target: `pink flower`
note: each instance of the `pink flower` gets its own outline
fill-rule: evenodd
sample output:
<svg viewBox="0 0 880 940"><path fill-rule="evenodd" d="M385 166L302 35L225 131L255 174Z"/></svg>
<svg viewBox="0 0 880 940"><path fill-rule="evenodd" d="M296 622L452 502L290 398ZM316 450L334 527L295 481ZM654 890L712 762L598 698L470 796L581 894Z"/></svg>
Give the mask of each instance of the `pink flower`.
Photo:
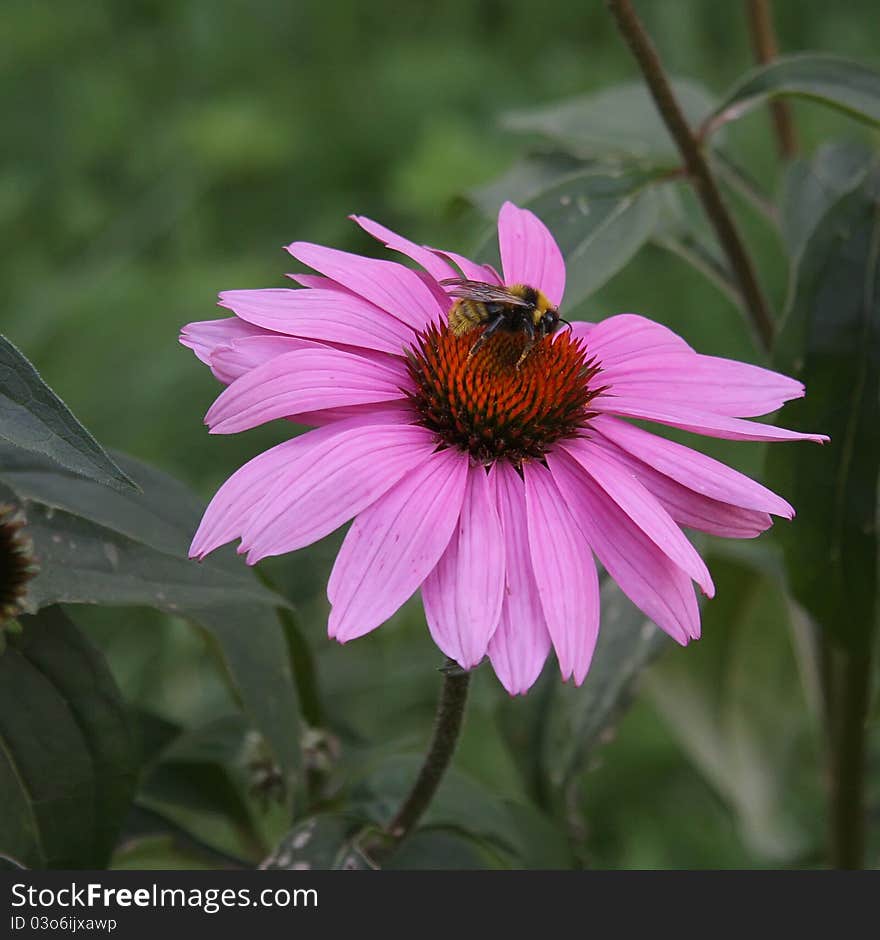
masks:
<svg viewBox="0 0 880 940"><path fill-rule="evenodd" d="M595 555L636 606L682 645L701 634L694 582L711 598L715 589L705 564L680 527L735 538L753 538L771 525L771 514L792 518L792 506L763 486L707 456L652 434L625 419L642 419L713 437L750 441L828 440L742 419L766 414L805 393L801 383L763 368L699 354L671 330L640 316L624 313L597 324L575 323L541 339L520 363L527 336L520 330L498 330L471 355L480 328L455 336L446 323L457 278L536 288L554 308L562 303L566 267L551 233L532 213L506 203L498 221L503 278L490 267L410 242L369 219L353 217L365 231L418 264L419 270L303 242L288 245L289 254L320 274L293 275L299 289L233 290L219 296L235 317L189 324L180 337L226 386L205 417L212 433L231 434L283 417L315 428L262 453L237 471L216 493L193 540L191 555L198 558L237 538L249 564L309 545L353 519L328 581L330 635L343 643L376 629L421 587L428 626L439 649L469 670L487 654L504 687L514 695L533 685L552 646L564 678L581 683L587 675L599 628L600 605Z"/></svg>

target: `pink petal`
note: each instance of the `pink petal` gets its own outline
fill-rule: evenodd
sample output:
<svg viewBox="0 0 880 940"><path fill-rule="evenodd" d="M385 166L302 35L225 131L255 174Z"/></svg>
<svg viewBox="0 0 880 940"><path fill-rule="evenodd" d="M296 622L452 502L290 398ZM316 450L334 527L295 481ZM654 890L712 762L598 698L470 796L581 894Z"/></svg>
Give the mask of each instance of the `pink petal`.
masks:
<svg viewBox="0 0 880 940"><path fill-rule="evenodd" d="M240 377L224 390L209 410L205 419L212 433L235 433L275 419L328 408L403 399L401 388L409 381L403 366L398 370L358 355L328 348L296 350L276 357Z"/></svg>
<svg viewBox="0 0 880 940"><path fill-rule="evenodd" d="M257 456L237 470L219 489L209 504L193 539L189 552L190 557L201 559L220 546L240 536L248 519L264 498L268 489L289 463L311 446L309 439L316 431L284 442Z"/></svg>
<svg viewBox="0 0 880 940"><path fill-rule="evenodd" d="M417 271L416 273L435 298L439 308L444 312L448 312L454 302L454 298L450 297L445 288L440 284L430 275L422 271Z"/></svg>
<svg viewBox="0 0 880 940"><path fill-rule="evenodd" d="M538 463L528 462L523 465L529 538L532 565L543 610L564 680L574 676L575 684L581 685L588 671L599 632L600 602L598 578L590 547L572 519L549 471Z"/></svg>
<svg viewBox="0 0 880 940"><path fill-rule="evenodd" d="M572 323L573 336L586 339L585 345L588 355L597 357L604 370L641 357L654 354L660 355L693 352L686 342L671 330L642 316L631 314L619 314L595 324L576 322Z"/></svg>
<svg viewBox="0 0 880 940"><path fill-rule="evenodd" d="M194 322L183 327L179 339L181 344L191 349L200 361L209 365L214 350L235 340L247 337L265 335L265 331L236 317Z"/></svg>
<svg viewBox="0 0 880 940"><path fill-rule="evenodd" d="M531 211L521 209L507 201L501 208L498 221L498 233L503 273L506 284L524 284L540 289L555 306L561 305L565 286L565 264L557 243L548 229Z"/></svg>
<svg viewBox="0 0 880 940"><path fill-rule="evenodd" d="M292 273L284 275L291 279L296 283L303 287L311 289L332 290L352 296L360 296L341 285L332 279L321 275Z"/></svg>
<svg viewBox="0 0 880 940"><path fill-rule="evenodd" d="M240 537L272 489L273 483L293 467L299 468L337 436L355 429L373 425L401 424L409 420L409 413L399 409L393 410L380 406L375 413L356 417L330 427L313 430L278 445L257 456L239 469L222 485L207 507L190 548L190 557L202 558L220 546Z"/></svg>
<svg viewBox="0 0 880 940"><path fill-rule="evenodd" d="M653 400L632 396L625 397L610 394L601 396L591 401L590 408L596 411L653 421L695 433L724 439L750 441L779 441L806 440L825 444L830 439L826 436L797 432L757 422L708 413L686 405L653 402Z"/></svg>
<svg viewBox="0 0 880 940"><path fill-rule="evenodd" d="M397 482L386 494L357 516L342 545L328 583L328 597L332 605L329 621L329 635L343 643L370 632L394 614L419 587L437 564L450 541L461 511L467 477L468 457L458 450L445 450L436 453Z"/></svg>
<svg viewBox="0 0 880 940"><path fill-rule="evenodd" d="M729 416L749 417L767 414L776 410L789 400L804 396L804 386L798 381L757 366L726 359L685 352L648 355L610 366L604 363L601 378L602 385L611 385L611 394L681 404L699 403L702 409Z"/></svg>
<svg viewBox="0 0 880 940"><path fill-rule="evenodd" d="M570 329L572 337L585 340L590 335L597 325L592 322L574 320L570 322ZM554 335L561 335L562 331Z"/></svg>
<svg viewBox="0 0 880 940"><path fill-rule="evenodd" d="M397 354L414 340L413 331L399 320L360 297L346 292L323 289L265 289L226 291L220 294L220 304L232 310L242 319L275 332Z"/></svg>
<svg viewBox="0 0 880 940"><path fill-rule="evenodd" d="M464 278L498 285L503 283L497 272L489 265L479 264L458 253L445 250L431 249L435 254L454 263ZM450 276L455 277L454 271Z"/></svg>
<svg viewBox="0 0 880 940"><path fill-rule="evenodd" d="M504 593L505 573L504 542L493 489L483 466L473 466L469 470L463 505L457 528L438 564L422 584L422 595L428 625L434 641L442 651L466 669L476 666L485 656L489 642L498 625Z"/></svg>
<svg viewBox="0 0 880 940"><path fill-rule="evenodd" d="M660 627L683 645L700 636L699 610L691 581L682 569L671 561L594 481L570 455L560 449L548 455L550 469L574 519L591 547L610 575L635 605Z"/></svg>
<svg viewBox="0 0 880 940"><path fill-rule="evenodd" d="M422 282L417 273L395 262L368 258L306 242L294 242L286 248L295 258L336 281L415 329L420 329L436 319L442 311L430 289Z"/></svg>
<svg viewBox="0 0 880 940"><path fill-rule="evenodd" d="M591 425L621 448L686 487L707 497L747 509L777 515L789 519L793 518L794 510L786 501L762 485L716 460L689 448L607 415L599 415L591 420Z"/></svg>
<svg viewBox="0 0 880 940"><path fill-rule="evenodd" d="M290 552L310 544L331 533L381 497L404 475L429 458L435 447L433 435L424 428L404 425L360 425L342 427L334 434L317 442L302 458L292 463L274 480L258 510L252 514L244 529L240 551L248 551L248 564L254 564L265 557Z"/></svg>
<svg viewBox="0 0 880 940"><path fill-rule="evenodd" d="M669 558L699 584L707 596L714 597L714 585L704 561L681 530L647 489L639 482L625 465L614 460L607 450L593 446L590 440L577 439L561 442L560 446L577 461L580 465L641 531Z"/></svg>
<svg viewBox="0 0 880 940"><path fill-rule="evenodd" d="M296 337L268 334L264 332L262 335L249 336L239 340L234 340L227 345L218 347L213 353L210 360L211 369L216 378L225 384L229 384L239 377L276 357L295 350L306 349L325 348L316 342Z"/></svg>
<svg viewBox="0 0 880 940"><path fill-rule="evenodd" d="M493 464L490 475L497 491L497 501L504 541L506 565L506 587L499 624L489 644L489 656L498 678L511 695L524 694L534 683L540 674L551 646L551 642L532 565L528 534L524 484L512 466L505 462Z"/></svg>
<svg viewBox="0 0 880 940"><path fill-rule="evenodd" d="M368 403L301 413L289 419L299 425L310 427L320 427L333 423L354 418L362 417L377 418L384 413L390 416L389 421L397 421L396 415L406 416L402 423L411 423L413 419L413 411L409 402L401 401L390 401L381 403ZM381 423L378 419L371 423Z"/></svg>
<svg viewBox="0 0 880 940"><path fill-rule="evenodd" d="M433 278L438 282L444 279L454 277L455 273L449 265L431 249L425 246L421 246L395 233L382 225L363 216L351 215L350 218L354 221L365 231L390 249L398 251L417 263Z"/></svg>
<svg viewBox="0 0 880 940"><path fill-rule="evenodd" d="M592 447L607 447L616 461L622 465L644 485L675 522L683 526L723 537L738 538L754 538L773 524L769 513L746 509L707 497L684 486L623 450L601 435L596 433L590 441Z"/></svg>

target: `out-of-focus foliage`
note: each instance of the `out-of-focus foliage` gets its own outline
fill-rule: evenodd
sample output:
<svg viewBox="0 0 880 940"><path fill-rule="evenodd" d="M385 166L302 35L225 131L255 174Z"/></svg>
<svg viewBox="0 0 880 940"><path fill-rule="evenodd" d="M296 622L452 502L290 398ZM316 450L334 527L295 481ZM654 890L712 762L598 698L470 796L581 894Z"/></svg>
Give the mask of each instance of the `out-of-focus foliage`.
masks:
<svg viewBox="0 0 880 940"><path fill-rule="evenodd" d="M877 621L878 509L878 474L880 470L880 156L836 150L836 162L842 168L820 192L825 202L799 232L804 246L798 257L784 328L778 340L775 358L781 370L802 378L812 393L788 410L796 426L822 426L836 444L805 466L796 465L790 454L773 453L770 466L775 481L790 494L796 505L811 506L808 520L783 536L789 581L796 597L837 642L861 651L870 647ZM820 155L816 171L809 167L798 185L810 205L821 184L817 176L830 162L828 153Z"/></svg>
<svg viewBox="0 0 880 940"><path fill-rule="evenodd" d="M117 867L227 867L256 864L272 852L273 866L368 864L357 848L362 827L384 823L411 779L430 726L438 658L415 603L375 634L341 649L324 639L324 584L340 535L264 567L300 612L285 634L299 670L302 639L314 650L321 724L302 738L305 766L289 786L297 749L296 703L275 599L230 555L198 567L182 559L201 506L184 487L139 461L163 468L206 496L244 460L290 433L289 426L209 438L200 421L218 386L175 338L182 323L213 317L216 290L281 285L292 263L279 247L297 237L370 253L379 248L344 219L351 211L371 215L421 241L469 251L484 244L488 217L506 197L532 205L553 228L567 253L573 314L592 319L631 309L668 324L705 352L762 362L742 321L731 276L685 182L670 175L679 162L602 4L496 2L280 4L274 0L145 0L68 5L10 0L0 40L5 153L0 185L1 266L8 296L2 328L102 443L140 459L118 461L144 492L127 495L4 447L0 480L27 508L47 566L33 587L38 604L76 603L44 609L0 659L0 670L20 670L29 646L69 639L99 677L100 704L77 685L74 710L60 708L67 673L38 691L43 717L78 726L80 737L58 743L79 773L51 794L30 828L0 850L31 864L102 864L114 843ZM606 587L605 629L594 669L582 691L559 687L551 668L527 699L507 700L490 675L478 669L456 767L421 830L390 861L397 867L707 867L816 864L822 834L809 621L786 596L780 561L765 538L758 545L711 546L720 596L705 608L705 639L686 653L670 649L646 677L633 710L621 715L634 675L655 652L656 638ZM821 386L805 407L837 407L826 362L798 361L802 330L827 343L804 273L833 213L853 210L863 165L851 147L814 149L832 135L876 146L874 130L803 98L835 98L842 110L877 117L871 69L778 67L739 82L751 59L741 6L688 2L639 6L695 122L733 105L747 110L781 89L801 96L793 107L804 157L783 175L762 109L713 133L710 154L777 310L783 309L791 269L798 274L779 361ZM777 29L786 52L813 49L876 64L873 0L837 7L811 0L776 6ZM805 511L788 532L819 587L826 558L814 543L826 517ZM703 448L760 478L764 448L703 441ZM822 471L816 461L808 478L779 484L786 497L814 503ZM106 799L114 809L98 822L90 809L56 826L54 808ZM846 415L803 412L811 430L837 432ZM94 751L88 744L110 718L119 722ZM128 816L121 813L136 767L139 777ZM55 637L41 627L51 617L64 621Z"/></svg>

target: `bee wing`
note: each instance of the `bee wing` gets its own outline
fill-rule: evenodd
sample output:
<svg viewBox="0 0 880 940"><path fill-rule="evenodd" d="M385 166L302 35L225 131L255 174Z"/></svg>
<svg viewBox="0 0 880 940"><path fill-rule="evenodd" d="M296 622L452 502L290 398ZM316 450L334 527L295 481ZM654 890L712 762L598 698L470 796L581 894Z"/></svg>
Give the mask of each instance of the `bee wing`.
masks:
<svg viewBox="0 0 880 940"><path fill-rule="evenodd" d="M452 288L447 292L454 297L485 303L501 303L516 306L529 307L529 303L502 287L483 282L460 278L442 279L441 285Z"/></svg>

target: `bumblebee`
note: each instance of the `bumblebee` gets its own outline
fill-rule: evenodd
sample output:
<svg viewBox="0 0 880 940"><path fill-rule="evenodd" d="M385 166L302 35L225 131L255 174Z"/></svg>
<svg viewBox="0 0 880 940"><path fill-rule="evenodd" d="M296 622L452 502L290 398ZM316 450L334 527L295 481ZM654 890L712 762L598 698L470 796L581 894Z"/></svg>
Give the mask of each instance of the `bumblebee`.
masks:
<svg viewBox="0 0 880 940"><path fill-rule="evenodd" d="M518 370L538 341L555 332L561 323L567 323L542 292L526 285L500 286L473 280L455 278L442 281L443 286L450 286L449 295L457 299L449 313L449 327L454 336L461 336L484 325L483 331L470 349L468 356L469 361L493 333L501 330L513 333L522 332L528 338L516 365Z"/></svg>

